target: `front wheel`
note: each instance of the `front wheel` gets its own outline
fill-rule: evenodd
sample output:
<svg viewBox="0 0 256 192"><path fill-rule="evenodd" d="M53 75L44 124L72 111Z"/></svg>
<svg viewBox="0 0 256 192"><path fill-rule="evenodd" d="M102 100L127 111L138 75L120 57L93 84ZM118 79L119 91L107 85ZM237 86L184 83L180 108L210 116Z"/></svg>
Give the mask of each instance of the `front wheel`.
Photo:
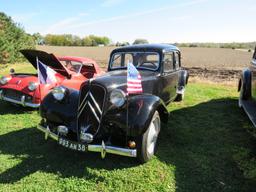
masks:
<svg viewBox="0 0 256 192"><path fill-rule="evenodd" d="M151 159L155 152L158 136L160 131L161 125L160 117L158 111L155 111L154 115L153 115L150 123L145 133L139 137L139 141L137 147L137 157L140 162L144 163Z"/></svg>

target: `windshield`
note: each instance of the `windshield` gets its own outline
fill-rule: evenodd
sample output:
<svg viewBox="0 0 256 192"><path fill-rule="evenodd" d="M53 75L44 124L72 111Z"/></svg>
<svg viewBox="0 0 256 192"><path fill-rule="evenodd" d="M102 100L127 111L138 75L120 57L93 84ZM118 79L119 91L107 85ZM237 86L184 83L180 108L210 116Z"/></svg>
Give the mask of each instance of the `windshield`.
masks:
<svg viewBox="0 0 256 192"><path fill-rule="evenodd" d="M74 61L68 60L60 60L60 61L67 69L76 73L80 73L81 67L82 67L82 63Z"/></svg>
<svg viewBox="0 0 256 192"><path fill-rule="evenodd" d="M128 63L130 62L138 69L143 69L154 70L154 71L158 69L159 65L159 55L158 53L146 52L133 52L129 53L128 52L124 53L117 53L113 54L111 59L110 68L113 69L126 68Z"/></svg>

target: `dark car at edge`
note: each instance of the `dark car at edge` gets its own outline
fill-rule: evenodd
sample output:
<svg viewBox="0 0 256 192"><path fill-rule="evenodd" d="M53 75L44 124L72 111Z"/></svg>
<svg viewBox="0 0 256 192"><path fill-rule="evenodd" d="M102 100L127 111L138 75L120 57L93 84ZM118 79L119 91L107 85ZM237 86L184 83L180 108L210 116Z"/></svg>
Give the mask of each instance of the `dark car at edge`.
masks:
<svg viewBox="0 0 256 192"><path fill-rule="evenodd" d="M240 91L239 102L239 107L242 107L255 127L256 127L256 46L255 49L251 62L251 63L248 67L243 70L239 79L238 88L239 93Z"/></svg>

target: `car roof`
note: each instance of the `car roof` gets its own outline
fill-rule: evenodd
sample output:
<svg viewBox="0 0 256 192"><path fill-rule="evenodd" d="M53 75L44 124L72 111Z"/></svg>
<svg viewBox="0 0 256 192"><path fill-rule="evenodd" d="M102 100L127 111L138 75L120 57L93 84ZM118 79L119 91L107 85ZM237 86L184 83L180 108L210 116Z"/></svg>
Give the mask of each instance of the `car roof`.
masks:
<svg viewBox="0 0 256 192"><path fill-rule="evenodd" d="M92 59L83 57L66 56L58 56L58 59L61 60L69 60L84 63L82 64L87 63L91 63L95 64L97 62Z"/></svg>
<svg viewBox="0 0 256 192"><path fill-rule="evenodd" d="M114 49L112 52L112 54L117 52L121 52L138 51L143 51L141 50L148 52L148 51L161 52L171 50L181 51L174 45L166 44L137 44L139 45L134 45L126 46Z"/></svg>

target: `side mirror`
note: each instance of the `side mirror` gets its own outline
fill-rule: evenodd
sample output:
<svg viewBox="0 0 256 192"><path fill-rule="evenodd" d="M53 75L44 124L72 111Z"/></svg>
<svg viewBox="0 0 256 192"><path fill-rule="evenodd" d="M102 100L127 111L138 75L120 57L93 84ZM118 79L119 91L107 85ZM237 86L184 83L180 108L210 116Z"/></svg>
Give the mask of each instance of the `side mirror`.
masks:
<svg viewBox="0 0 256 192"><path fill-rule="evenodd" d="M10 73L11 75L15 73L15 71L12 67L10 70Z"/></svg>

